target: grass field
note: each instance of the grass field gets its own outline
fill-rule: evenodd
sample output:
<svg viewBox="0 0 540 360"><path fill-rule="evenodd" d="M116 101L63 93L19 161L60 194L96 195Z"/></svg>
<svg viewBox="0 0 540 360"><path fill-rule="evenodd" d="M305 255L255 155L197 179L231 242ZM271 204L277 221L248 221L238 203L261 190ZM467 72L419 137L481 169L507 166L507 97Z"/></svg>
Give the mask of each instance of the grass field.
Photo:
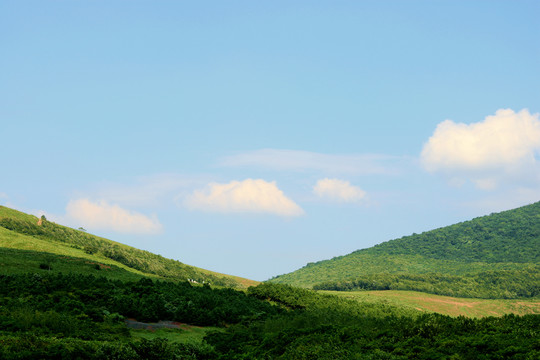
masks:
<svg viewBox="0 0 540 360"><path fill-rule="evenodd" d="M415 309L424 312L434 312L452 316L464 316L476 318L490 316L502 316L506 314L524 315L527 314L540 314L540 299L493 300L449 297L411 291L397 291L390 290L386 291L319 291L323 293L335 295L356 300L360 302L375 303L385 303L392 305Z"/></svg>

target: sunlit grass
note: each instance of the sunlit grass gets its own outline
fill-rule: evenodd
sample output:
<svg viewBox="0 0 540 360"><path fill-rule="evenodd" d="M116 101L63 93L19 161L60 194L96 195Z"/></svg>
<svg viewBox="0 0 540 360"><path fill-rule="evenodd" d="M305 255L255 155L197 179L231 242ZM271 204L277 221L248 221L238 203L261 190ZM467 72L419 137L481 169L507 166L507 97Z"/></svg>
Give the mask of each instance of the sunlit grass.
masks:
<svg viewBox="0 0 540 360"><path fill-rule="evenodd" d="M434 312L452 316L464 316L476 318L490 316L502 316L506 314L526 315L527 314L540 314L540 299L536 298L530 299L495 300L487 299L460 298L436 295L412 291L406 291L388 290L386 291L319 291L322 293L335 295L356 300L360 302L380 304L381 303L412 309L423 312Z"/></svg>

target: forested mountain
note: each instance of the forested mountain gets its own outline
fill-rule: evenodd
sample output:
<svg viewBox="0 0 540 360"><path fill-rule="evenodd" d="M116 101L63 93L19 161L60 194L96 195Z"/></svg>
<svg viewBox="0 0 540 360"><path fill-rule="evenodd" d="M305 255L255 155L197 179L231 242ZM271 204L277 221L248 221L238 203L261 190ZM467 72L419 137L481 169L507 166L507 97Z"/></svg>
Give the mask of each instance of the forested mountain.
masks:
<svg viewBox="0 0 540 360"><path fill-rule="evenodd" d="M347 255L315 263L311 263L294 272L272 278L270 282L285 283L303 287L312 287L316 289L343 290L379 289L416 290L440 294L472 297L499 298L533 297L540 295L540 202L526 206L486 216L419 234L414 234L379 244L371 248L359 250Z"/></svg>
<svg viewBox="0 0 540 360"><path fill-rule="evenodd" d="M241 278L217 273L192 266L148 252L90 234L81 229L77 230L48 221L43 216L41 219L0 205L0 262L2 266L0 273L25 273L40 267L55 272L61 271L74 272L132 280L144 277L149 277L174 280L189 280L199 283L210 283L215 285L244 288L257 282Z"/></svg>

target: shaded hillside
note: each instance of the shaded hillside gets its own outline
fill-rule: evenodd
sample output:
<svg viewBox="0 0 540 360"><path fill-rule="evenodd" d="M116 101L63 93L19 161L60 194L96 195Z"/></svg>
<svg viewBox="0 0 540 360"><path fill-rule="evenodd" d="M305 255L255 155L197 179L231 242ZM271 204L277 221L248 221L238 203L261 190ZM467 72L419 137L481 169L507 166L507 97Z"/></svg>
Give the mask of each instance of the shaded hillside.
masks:
<svg viewBox="0 0 540 360"><path fill-rule="evenodd" d="M67 256L71 258L85 259L115 267L137 274L175 280L182 280L191 279L198 282L231 287L246 287L257 283L249 280L217 273L187 265L175 260L165 258L147 251L141 250L78 230L56 224L43 218L41 220L34 216L0 206L0 247L41 252ZM24 253L24 257L28 258L32 254ZM4 272L10 270L5 268ZM16 253L22 256L23 253ZM42 256L36 253L37 257Z"/></svg>
<svg viewBox="0 0 540 360"><path fill-rule="evenodd" d="M348 255L309 264L295 272L275 277L269 281L319 289L338 290L415 290L447 295L474 297L498 298L531 297L540 295L539 273L540 253L540 202L523 207L478 218L468 221L419 234L415 234L386 242L367 249L358 250Z"/></svg>

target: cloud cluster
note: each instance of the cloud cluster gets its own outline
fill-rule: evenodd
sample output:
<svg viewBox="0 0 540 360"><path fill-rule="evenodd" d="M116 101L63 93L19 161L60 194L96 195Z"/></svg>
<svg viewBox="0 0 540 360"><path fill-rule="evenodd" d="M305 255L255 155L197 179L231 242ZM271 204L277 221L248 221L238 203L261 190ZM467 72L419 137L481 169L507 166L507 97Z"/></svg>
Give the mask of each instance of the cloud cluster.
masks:
<svg viewBox="0 0 540 360"><path fill-rule="evenodd" d="M88 199L77 199L69 202L66 208L66 216L71 222L75 221L84 227L89 229L106 230L112 230L120 233L143 234L153 234L161 232L162 226L156 217L149 217L142 214L124 209L117 205L112 205L103 200L93 202Z"/></svg>
<svg viewBox="0 0 540 360"><path fill-rule="evenodd" d="M226 213L244 212L267 213L283 216L296 216L303 215L304 211L295 203L284 195L282 191L278 188L275 182L267 182L261 179L247 179L242 181L233 181L224 184L214 183L209 184L206 189L195 191L185 199L184 205L189 208L195 210Z"/></svg>
<svg viewBox="0 0 540 360"><path fill-rule="evenodd" d="M433 134L423 148L421 155L421 160L426 170L434 173L438 172L453 176L471 179L479 188L488 189L496 187L499 180L505 177L527 174L537 176L538 162L536 156L540 151L540 125L539 114L531 114L525 109L517 113L510 109L499 109L494 115L486 117L483 121L469 125L446 120L439 124Z"/></svg>
<svg viewBox="0 0 540 360"><path fill-rule="evenodd" d="M316 185L313 188L313 192L320 197L328 200L340 202L358 202L365 198L366 192L356 186L351 185L350 182L342 180L325 178L317 181Z"/></svg>

